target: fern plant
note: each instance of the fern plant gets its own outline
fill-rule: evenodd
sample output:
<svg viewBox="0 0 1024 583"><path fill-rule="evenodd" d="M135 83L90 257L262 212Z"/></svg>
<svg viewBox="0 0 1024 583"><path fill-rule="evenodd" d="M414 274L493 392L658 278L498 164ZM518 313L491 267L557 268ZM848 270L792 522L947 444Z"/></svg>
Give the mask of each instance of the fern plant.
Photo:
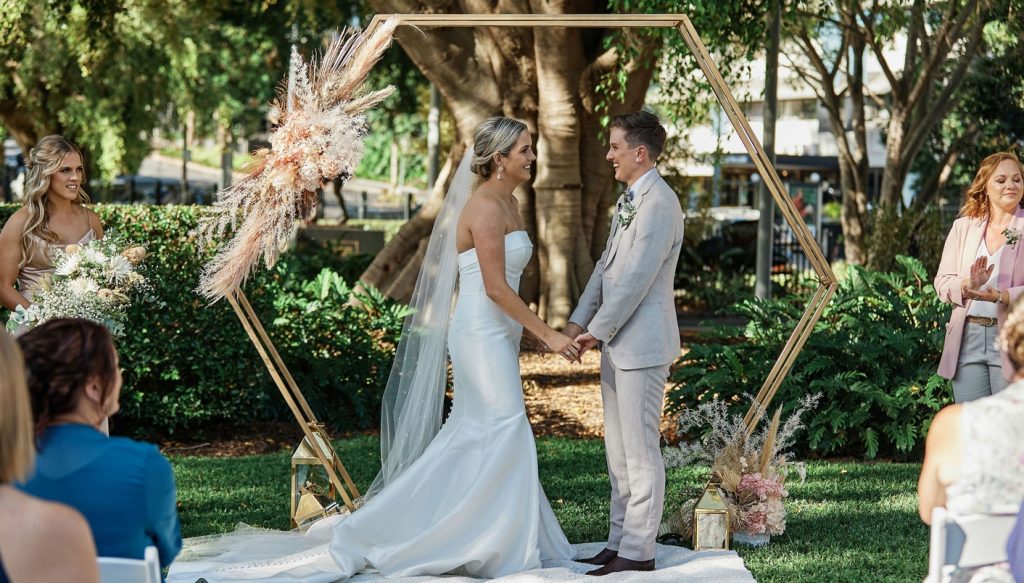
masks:
<svg viewBox="0 0 1024 583"><path fill-rule="evenodd" d="M904 459L918 456L933 415L952 398L948 381L935 375L950 307L939 302L925 267L914 258L899 255L895 271L879 272L852 265L774 398L773 403L792 410L808 393L823 393L822 403L808 421L808 439L803 448L822 455L851 455L868 458L888 456ZM802 313L806 297L802 294L771 300L744 300L734 310L749 320L746 326L717 326L702 337L676 365L672 377L674 384L668 395L668 407L675 412L717 396L742 406L744 393L756 394Z"/></svg>

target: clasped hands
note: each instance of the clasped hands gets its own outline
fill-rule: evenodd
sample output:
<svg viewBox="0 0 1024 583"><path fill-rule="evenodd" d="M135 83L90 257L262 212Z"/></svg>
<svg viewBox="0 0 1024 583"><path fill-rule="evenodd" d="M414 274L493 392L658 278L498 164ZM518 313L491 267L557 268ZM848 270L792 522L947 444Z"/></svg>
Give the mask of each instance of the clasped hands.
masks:
<svg viewBox="0 0 1024 583"><path fill-rule="evenodd" d="M584 353L597 345L598 341L594 336L577 324L570 322L563 328L562 333L566 339L571 339L570 346L575 345L574 350L562 351L558 353L569 362L580 362Z"/></svg>
<svg viewBox="0 0 1024 583"><path fill-rule="evenodd" d="M991 288L982 289L989 279L994 268L994 264L989 265L987 257L980 257L970 266L970 278L965 278L962 282L962 290L964 298L992 302L999 302L1004 300L1003 293L999 290Z"/></svg>

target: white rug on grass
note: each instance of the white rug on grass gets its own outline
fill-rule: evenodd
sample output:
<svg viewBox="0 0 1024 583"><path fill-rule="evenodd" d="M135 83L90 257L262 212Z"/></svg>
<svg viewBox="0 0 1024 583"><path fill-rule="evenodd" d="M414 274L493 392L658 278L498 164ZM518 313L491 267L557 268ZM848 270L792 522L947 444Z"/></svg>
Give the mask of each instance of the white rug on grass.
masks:
<svg viewBox="0 0 1024 583"><path fill-rule="evenodd" d="M513 574L493 580L503 583L535 583L559 581L575 581L593 583L648 583L677 583L683 581L687 583L751 583L756 581L745 567L742 559L733 551L708 551L696 552L682 547L658 545L656 552L657 570L652 572L620 572L597 579L584 574L598 567L571 561L545 561L543 568ZM428 581L442 581L446 583L475 583L482 580L463 576L430 577L426 576L386 579L377 574L363 573L349 579L349 583L422 583ZM603 543L574 544L578 557L592 556L603 548Z"/></svg>

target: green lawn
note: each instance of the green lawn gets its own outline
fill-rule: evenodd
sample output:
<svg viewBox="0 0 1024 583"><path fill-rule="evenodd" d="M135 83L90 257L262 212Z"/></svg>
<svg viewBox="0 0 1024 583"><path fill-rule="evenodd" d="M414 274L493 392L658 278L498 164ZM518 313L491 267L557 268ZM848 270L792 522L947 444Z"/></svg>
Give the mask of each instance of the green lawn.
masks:
<svg viewBox="0 0 1024 583"><path fill-rule="evenodd" d="M914 464L810 462L805 484L790 482L788 531L763 549L737 549L758 582L827 581L848 582L921 581L926 573L928 532L916 513L916 482L919 466ZM232 530L237 522L280 529L288 528L288 457L287 453L237 458L171 456L178 482L183 535L189 537ZM542 438L538 440L541 476L545 490L571 542L605 540L609 490L601 441ZM360 437L337 442L338 454L360 488L369 483L377 469L378 443L376 438ZM671 470L668 479L669 507L681 500L682 492L700 488L705 475L701 469Z"/></svg>

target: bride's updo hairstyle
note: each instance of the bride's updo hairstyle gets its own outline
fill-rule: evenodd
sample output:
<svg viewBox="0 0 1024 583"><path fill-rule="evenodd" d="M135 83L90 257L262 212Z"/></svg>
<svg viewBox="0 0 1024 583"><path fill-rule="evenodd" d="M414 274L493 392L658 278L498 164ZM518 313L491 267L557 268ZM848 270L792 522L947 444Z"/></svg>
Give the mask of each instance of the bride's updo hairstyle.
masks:
<svg viewBox="0 0 1024 583"><path fill-rule="evenodd" d="M1015 372L1019 374L1024 373L1024 295L1012 303L999 335L999 342L1000 346L1010 360Z"/></svg>
<svg viewBox="0 0 1024 583"><path fill-rule="evenodd" d="M471 171L484 178L489 178L494 171L493 156L497 153L507 156L521 134L528 129L526 124L516 119L501 117L492 117L478 125L474 132L473 156Z"/></svg>

